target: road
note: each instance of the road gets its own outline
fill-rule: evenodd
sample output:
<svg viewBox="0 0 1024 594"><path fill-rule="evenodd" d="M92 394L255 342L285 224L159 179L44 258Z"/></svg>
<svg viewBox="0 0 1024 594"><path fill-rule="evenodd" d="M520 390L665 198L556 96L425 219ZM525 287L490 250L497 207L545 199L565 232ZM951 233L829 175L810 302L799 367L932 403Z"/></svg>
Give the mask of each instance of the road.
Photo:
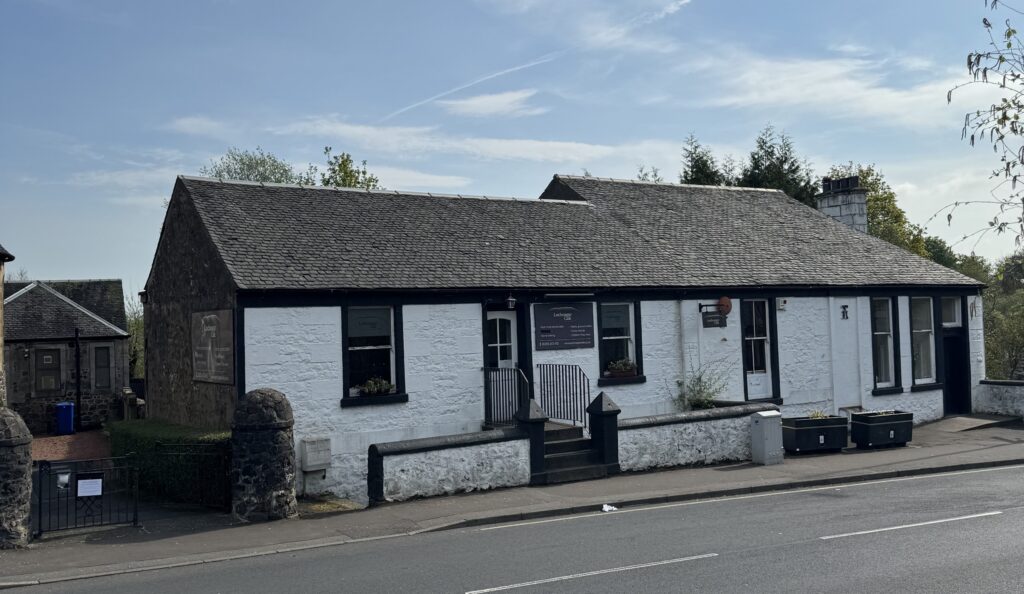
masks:
<svg viewBox="0 0 1024 594"><path fill-rule="evenodd" d="M720 592L1024 592L1024 469L1016 467L674 504L383 539L285 554L25 588L25 592L179 593L184 592Z"/></svg>

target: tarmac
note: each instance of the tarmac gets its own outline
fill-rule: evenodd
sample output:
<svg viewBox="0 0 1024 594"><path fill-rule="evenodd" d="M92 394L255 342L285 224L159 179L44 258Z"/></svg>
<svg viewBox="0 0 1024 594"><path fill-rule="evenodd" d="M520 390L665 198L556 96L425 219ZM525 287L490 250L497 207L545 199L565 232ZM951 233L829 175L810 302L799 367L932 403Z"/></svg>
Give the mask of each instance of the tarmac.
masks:
<svg viewBox="0 0 1024 594"><path fill-rule="evenodd" d="M19 551L0 551L0 588L47 583L214 562L413 535L424 532L579 513L600 513L604 504L624 508L673 502L827 486L1001 466L1024 466L1024 425L1019 421L1007 426L986 426L953 418L915 427L913 441L905 447L873 450L848 449L838 454L787 455L783 464L760 467L749 462L638 473L626 473L603 479L540 487L521 487L393 503L346 513L312 515L295 520L264 523L242 523L227 514L198 510L146 507L141 508L141 527L113 527L86 532L52 534Z"/></svg>

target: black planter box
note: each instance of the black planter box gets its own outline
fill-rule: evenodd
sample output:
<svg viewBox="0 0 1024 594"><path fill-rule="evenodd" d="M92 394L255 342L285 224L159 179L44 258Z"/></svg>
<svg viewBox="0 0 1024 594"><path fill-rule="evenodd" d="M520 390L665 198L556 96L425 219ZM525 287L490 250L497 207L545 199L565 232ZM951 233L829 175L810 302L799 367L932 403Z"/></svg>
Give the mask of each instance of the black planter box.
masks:
<svg viewBox="0 0 1024 594"><path fill-rule="evenodd" d="M847 422L845 417L808 418L804 417L782 418L783 438L784 449L789 453L798 453L838 451L847 446Z"/></svg>
<svg viewBox="0 0 1024 594"><path fill-rule="evenodd" d="M874 412L851 413L851 439L860 449L887 446L903 446L912 439L913 413L894 411L893 413L885 414Z"/></svg>

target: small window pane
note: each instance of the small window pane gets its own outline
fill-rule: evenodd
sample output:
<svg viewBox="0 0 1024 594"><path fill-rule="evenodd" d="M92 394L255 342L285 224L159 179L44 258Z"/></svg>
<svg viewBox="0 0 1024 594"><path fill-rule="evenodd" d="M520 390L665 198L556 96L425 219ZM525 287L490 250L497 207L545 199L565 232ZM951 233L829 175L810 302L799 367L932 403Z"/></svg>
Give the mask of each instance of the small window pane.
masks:
<svg viewBox="0 0 1024 594"><path fill-rule="evenodd" d="M618 337L629 336L629 304L609 304L601 306L601 337Z"/></svg>
<svg viewBox="0 0 1024 594"><path fill-rule="evenodd" d="M872 302L872 319L874 332L882 332L887 333L891 331L890 316L890 299L874 299Z"/></svg>
<svg viewBox="0 0 1024 594"><path fill-rule="evenodd" d="M498 355L499 347L489 346L486 350L486 358L485 367L498 367Z"/></svg>
<svg viewBox="0 0 1024 594"><path fill-rule="evenodd" d="M754 324L754 335L758 337L767 337L766 322L766 317L767 301L756 301L752 303Z"/></svg>
<svg viewBox="0 0 1024 594"><path fill-rule="evenodd" d="M111 386L110 347L98 347L94 349L95 367L94 385L98 389L109 389Z"/></svg>
<svg viewBox="0 0 1024 594"><path fill-rule="evenodd" d="M931 298L913 298L911 301L911 318L913 331L928 330L932 330Z"/></svg>
<svg viewBox="0 0 1024 594"><path fill-rule="evenodd" d="M873 337L873 347L875 382L877 384L887 384L892 382L891 353L891 340L889 335L885 334L875 334Z"/></svg>
<svg viewBox="0 0 1024 594"><path fill-rule="evenodd" d="M748 371L757 372L766 372L766 341L758 339L750 341L751 353L751 369Z"/></svg>
<svg viewBox="0 0 1024 594"><path fill-rule="evenodd" d="M512 351L510 346L501 346L499 353L500 359L507 361L512 359Z"/></svg>
<svg viewBox="0 0 1024 594"><path fill-rule="evenodd" d="M505 344L511 343L511 321L507 319L503 318L498 320L499 324L498 326L499 330L499 342Z"/></svg>
<svg viewBox="0 0 1024 594"><path fill-rule="evenodd" d="M391 342L391 307L377 307L375 308L350 308L348 316L348 334L350 347L375 346L389 346Z"/></svg>
<svg viewBox="0 0 1024 594"><path fill-rule="evenodd" d="M392 382L391 365L391 354L390 349L350 350L349 357L349 378L351 386L359 386L374 378L380 378Z"/></svg>
<svg viewBox="0 0 1024 594"><path fill-rule="evenodd" d="M920 379L933 378L932 353L931 343L932 335L930 332L919 332L912 335L913 346L913 361L914 379Z"/></svg>
<svg viewBox="0 0 1024 594"><path fill-rule="evenodd" d="M498 319L491 319L487 321L486 328L486 344L491 345L497 344L498 340Z"/></svg>
<svg viewBox="0 0 1024 594"><path fill-rule="evenodd" d="M960 316L961 310L961 297L942 297L942 324L948 326L961 326Z"/></svg>

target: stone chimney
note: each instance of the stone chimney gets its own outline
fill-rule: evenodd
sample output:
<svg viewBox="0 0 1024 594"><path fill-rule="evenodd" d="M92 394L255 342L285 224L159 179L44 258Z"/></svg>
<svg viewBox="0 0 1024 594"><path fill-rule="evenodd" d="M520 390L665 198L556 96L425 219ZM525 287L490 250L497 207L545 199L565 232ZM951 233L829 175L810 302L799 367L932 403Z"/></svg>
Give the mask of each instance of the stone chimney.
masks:
<svg viewBox="0 0 1024 594"><path fill-rule="evenodd" d="M859 186L859 179L857 175L845 178L833 180L828 178L822 179L822 193L816 197L818 210L838 221L860 232L867 233L868 222L867 211L867 190Z"/></svg>

